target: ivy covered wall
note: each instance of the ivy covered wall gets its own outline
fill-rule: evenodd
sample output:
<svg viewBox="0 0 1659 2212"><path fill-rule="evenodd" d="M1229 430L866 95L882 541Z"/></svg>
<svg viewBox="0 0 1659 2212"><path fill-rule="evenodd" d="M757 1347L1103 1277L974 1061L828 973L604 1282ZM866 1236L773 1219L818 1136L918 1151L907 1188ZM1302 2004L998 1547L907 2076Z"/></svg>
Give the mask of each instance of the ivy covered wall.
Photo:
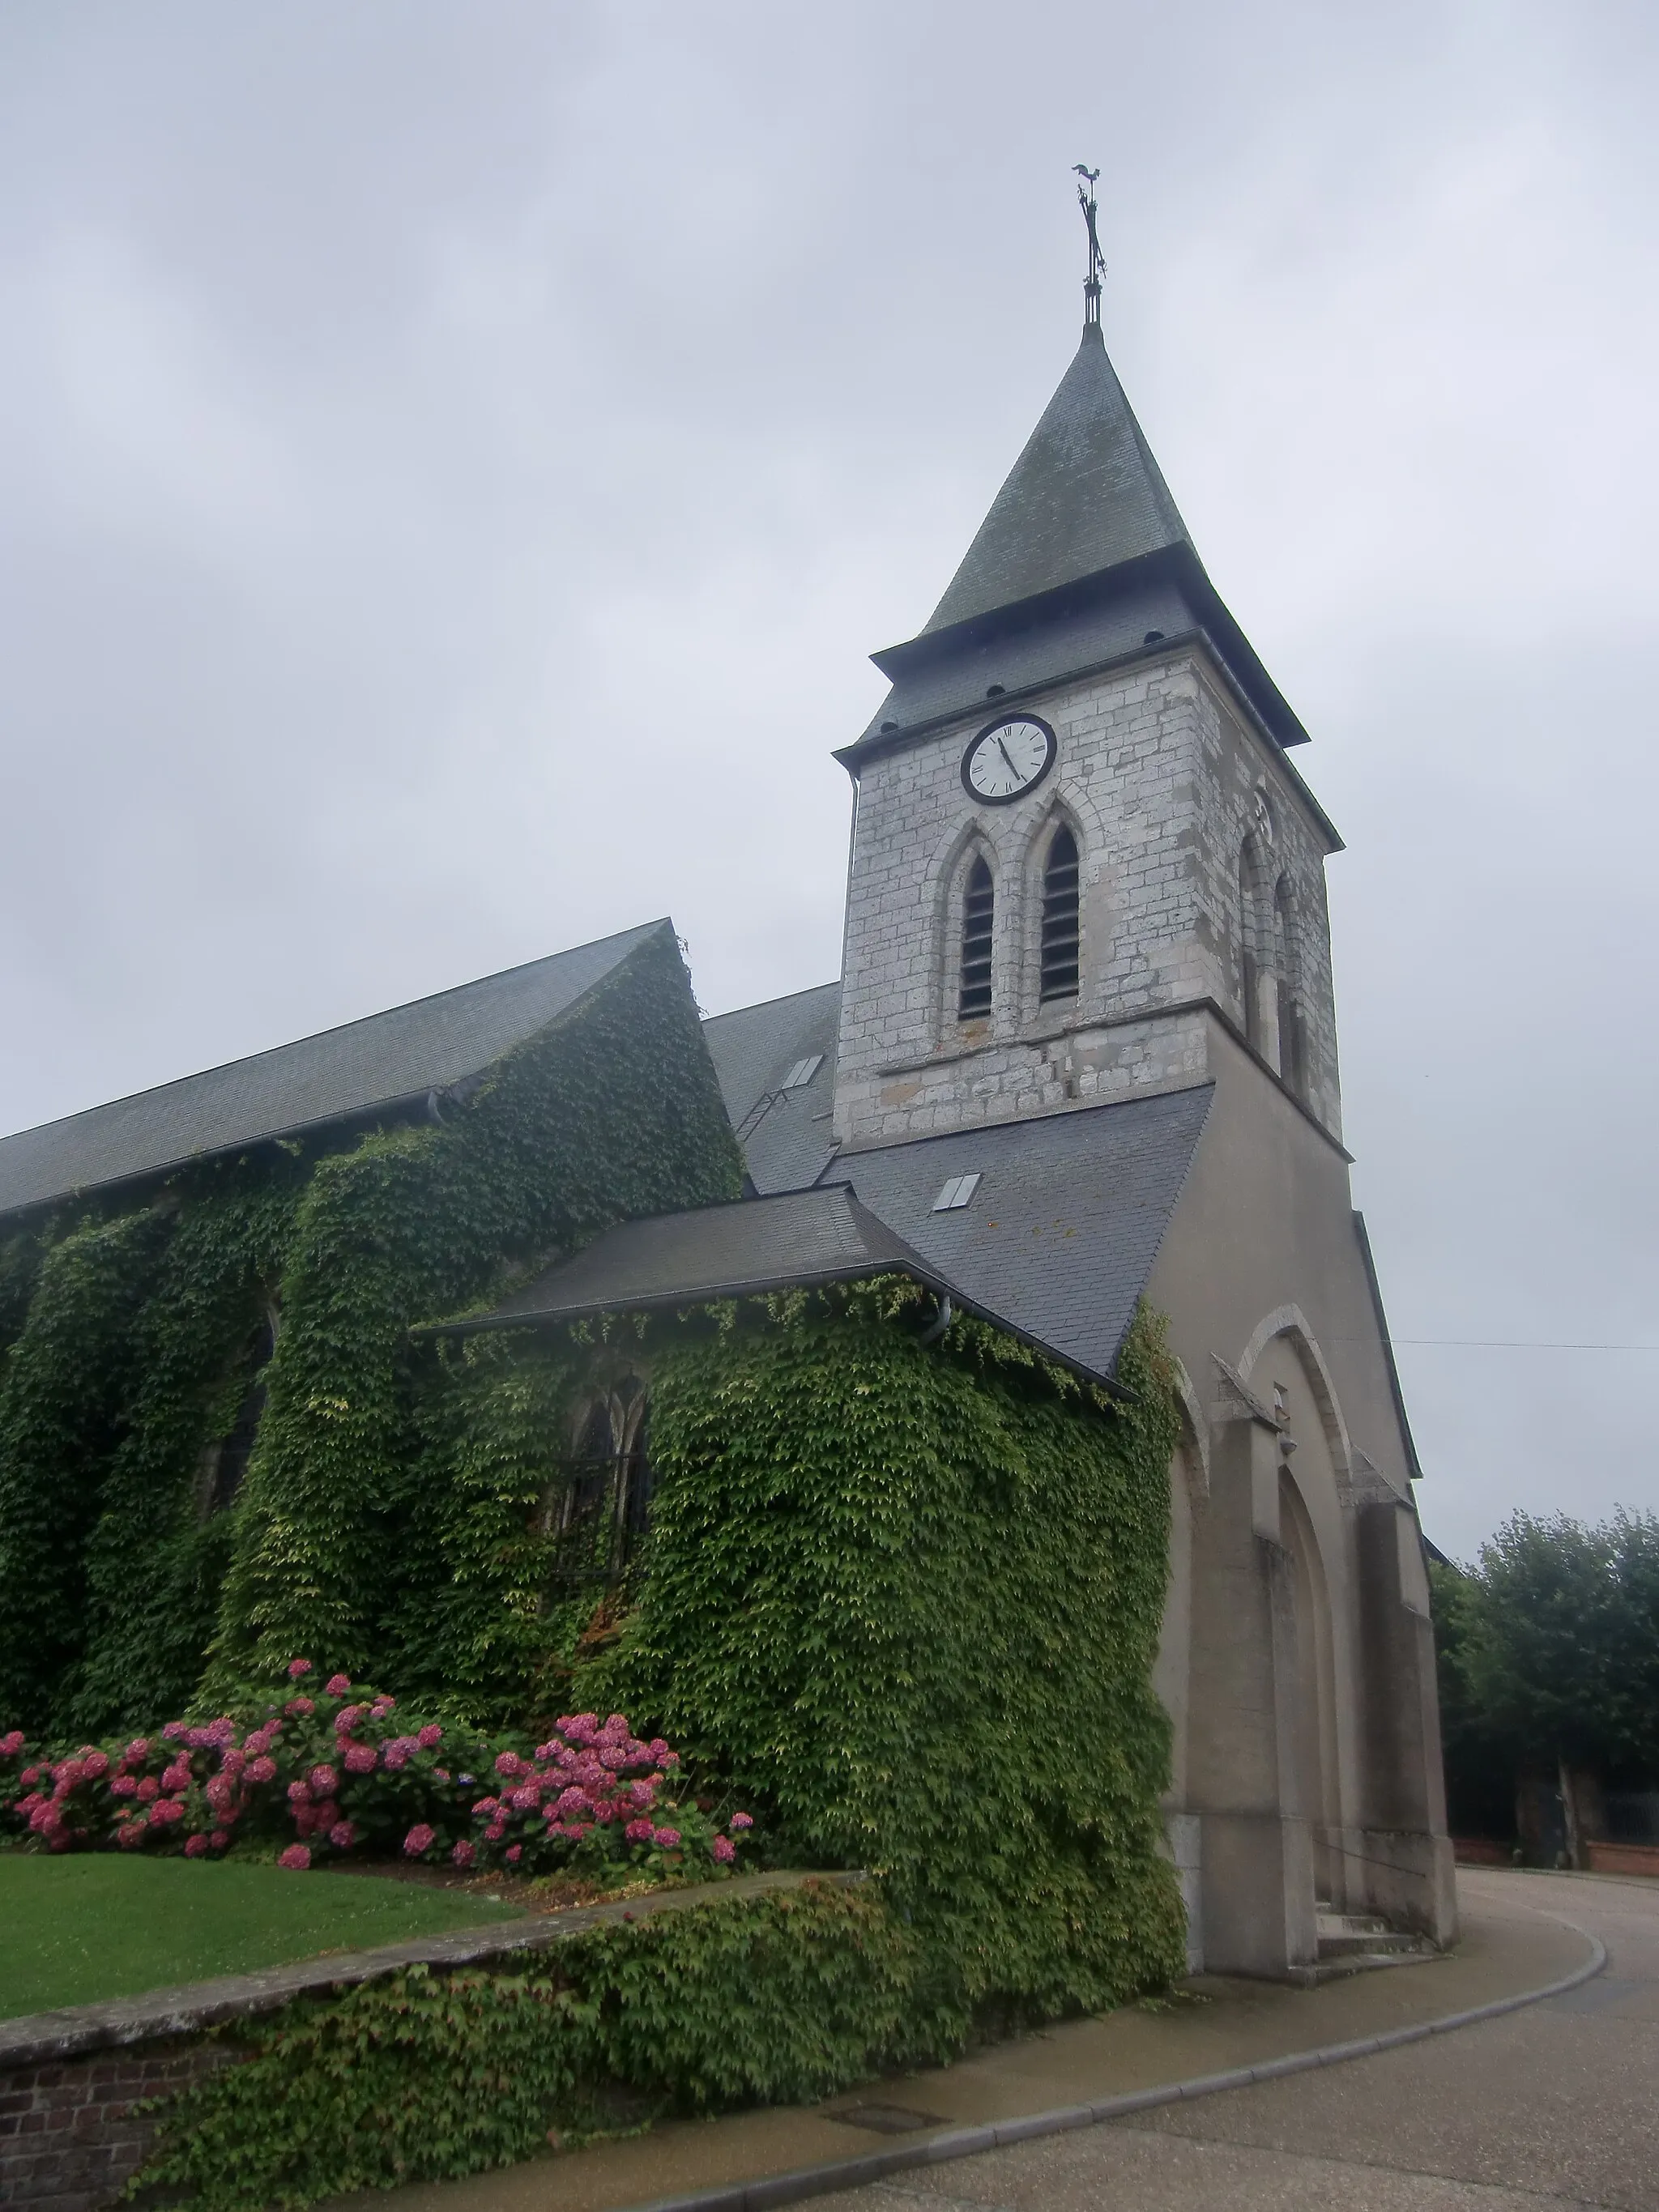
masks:
<svg viewBox="0 0 1659 2212"><path fill-rule="evenodd" d="M720 1328L651 1322L630 1356L629 1331L615 1329L599 1362L636 1355L648 1374L654 1493L647 1573L621 1636L578 1668L575 1697L663 1729L772 1815L787 1850L805 1864L866 1866L925 1944L917 2030L936 2049L958 2044L975 2012L998 1999L1040 2014L1107 2005L1182 1972L1182 1908L1160 1848L1159 1794L1167 1779L1169 1724L1151 1686L1168 1570L1169 1472L1179 1414L1159 1328L1143 1315L1121 1361L1127 1400L1114 1402L990 1328L958 1317L939 1345L920 1340L933 1301L908 1283L887 1280L852 1291L794 1296L723 1313ZM521 1370L563 1368L562 1351L520 1356Z"/></svg>
<svg viewBox="0 0 1659 2212"><path fill-rule="evenodd" d="M736 1195L742 1175L678 949L666 927L649 937L568 1013L498 1063L465 1105L444 1108L445 1120L255 1147L237 1159L197 1164L149 1190L67 1208L0 1243L0 1713L34 1731L88 1736L177 1711L211 1678L311 1650L386 1677L445 1680L447 1643L466 1635L410 1598L442 1586L452 1552L466 1552L465 1514L433 1510L428 1486L454 1430L441 1400L471 1381L412 1325L496 1291L520 1272L622 1218ZM229 1498L216 1500L216 1452L264 1397L246 1477ZM494 1683L521 1657L515 1646L495 1656Z"/></svg>

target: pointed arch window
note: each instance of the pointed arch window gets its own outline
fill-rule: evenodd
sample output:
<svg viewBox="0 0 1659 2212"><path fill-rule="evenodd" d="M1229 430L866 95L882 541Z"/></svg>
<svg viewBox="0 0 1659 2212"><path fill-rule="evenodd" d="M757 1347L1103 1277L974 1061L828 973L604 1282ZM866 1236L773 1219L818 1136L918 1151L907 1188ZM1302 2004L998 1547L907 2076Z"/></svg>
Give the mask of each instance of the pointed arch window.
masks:
<svg viewBox="0 0 1659 2212"><path fill-rule="evenodd" d="M987 1018L992 1008L992 972L994 911L994 887L990 868L983 854L976 854L969 870L964 886L957 1013L960 1021Z"/></svg>
<svg viewBox="0 0 1659 2212"><path fill-rule="evenodd" d="M1245 1036L1249 1044L1259 1050L1261 1043L1255 860L1250 839L1247 838L1240 850L1238 871L1238 919L1240 959L1240 988Z"/></svg>
<svg viewBox="0 0 1659 2212"><path fill-rule="evenodd" d="M1079 860L1075 839L1068 825L1058 825L1048 845L1043 872L1040 950L1040 1001L1045 1004L1077 996L1079 971Z"/></svg>
<svg viewBox="0 0 1659 2212"><path fill-rule="evenodd" d="M562 1477L538 1516L538 1527L556 1540L555 1581L578 1586L598 1579L610 1588L626 1579L646 1545L654 1480L648 1453L646 1395L638 1378L630 1377L592 1401L577 1427L573 1452L562 1464Z"/></svg>
<svg viewBox="0 0 1659 2212"><path fill-rule="evenodd" d="M1301 1001L1300 955L1298 920L1293 888L1287 875L1280 875L1274 890L1275 965L1280 1073L1285 1083L1300 1097L1305 1091L1307 1057L1305 1026Z"/></svg>

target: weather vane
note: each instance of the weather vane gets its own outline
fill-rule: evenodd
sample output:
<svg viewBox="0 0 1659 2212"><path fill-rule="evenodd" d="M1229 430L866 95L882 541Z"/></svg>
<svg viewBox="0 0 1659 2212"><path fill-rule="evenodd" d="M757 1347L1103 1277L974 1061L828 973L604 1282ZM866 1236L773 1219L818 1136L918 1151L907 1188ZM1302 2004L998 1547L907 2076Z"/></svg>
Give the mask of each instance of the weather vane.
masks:
<svg viewBox="0 0 1659 2212"><path fill-rule="evenodd" d="M1085 326L1099 325L1102 282L1106 268L1097 234L1097 208L1094 188L1100 173L1077 163L1073 168L1079 181L1077 193L1087 229L1089 258L1088 272L1085 281Z"/></svg>

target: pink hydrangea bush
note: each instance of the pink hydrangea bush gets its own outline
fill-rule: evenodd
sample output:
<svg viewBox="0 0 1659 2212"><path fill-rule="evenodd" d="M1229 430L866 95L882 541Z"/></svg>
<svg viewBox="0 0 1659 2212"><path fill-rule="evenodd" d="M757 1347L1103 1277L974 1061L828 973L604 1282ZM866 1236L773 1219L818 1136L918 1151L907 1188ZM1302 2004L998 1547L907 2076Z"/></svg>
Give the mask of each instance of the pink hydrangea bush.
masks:
<svg viewBox="0 0 1659 2212"><path fill-rule="evenodd" d="M21 1826L36 1847L57 1852L86 1848L151 1849L215 1858L238 1843L276 1853L278 1865L301 1871L331 1856L355 1850L451 1863L465 1871L501 1866L531 1873L571 1866L594 1875L638 1869L659 1877L704 1875L731 1867L750 1816L734 1812L722 1833L708 1803L686 1796L678 1754L663 1741L635 1738L624 1716L568 1715L527 1755L459 1724L401 1718L394 1698L334 1674L320 1691L257 1703L260 1717L222 1716L202 1725L172 1721L154 1735L32 1760L21 1730L0 1735L0 1829ZM291 1686L316 1674L312 1662L296 1658L286 1669Z"/></svg>
<svg viewBox="0 0 1659 2212"><path fill-rule="evenodd" d="M627 1866L660 1875L730 1866L736 1857L736 1844L684 1790L679 1756L659 1737L646 1742L634 1735L624 1716L614 1714L602 1723L591 1712L559 1718L550 1738L527 1758L508 1749L494 1759L496 1784L472 1808L477 1823L477 1856L500 1855L511 1864L538 1872L571 1864L596 1874ZM739 1832L753 1826L749 1815L738 1813L727 1824Z"/></svg>

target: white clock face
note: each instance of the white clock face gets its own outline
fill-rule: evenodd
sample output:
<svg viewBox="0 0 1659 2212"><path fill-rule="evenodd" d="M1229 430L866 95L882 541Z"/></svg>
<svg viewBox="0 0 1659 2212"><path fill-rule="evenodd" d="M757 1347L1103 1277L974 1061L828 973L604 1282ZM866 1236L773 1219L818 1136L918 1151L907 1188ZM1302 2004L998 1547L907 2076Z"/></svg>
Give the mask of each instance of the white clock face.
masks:
<svg viewBox="0 0 1659 2212"><path fill-rule="evenodd" d="M1050 727L1034 717L1014 716L995 723L980 733L966 750L962 765L963 781L969 794L981 800L993 805L1010 803L1039 783L1053 764L1057 743Z"/></svg>

